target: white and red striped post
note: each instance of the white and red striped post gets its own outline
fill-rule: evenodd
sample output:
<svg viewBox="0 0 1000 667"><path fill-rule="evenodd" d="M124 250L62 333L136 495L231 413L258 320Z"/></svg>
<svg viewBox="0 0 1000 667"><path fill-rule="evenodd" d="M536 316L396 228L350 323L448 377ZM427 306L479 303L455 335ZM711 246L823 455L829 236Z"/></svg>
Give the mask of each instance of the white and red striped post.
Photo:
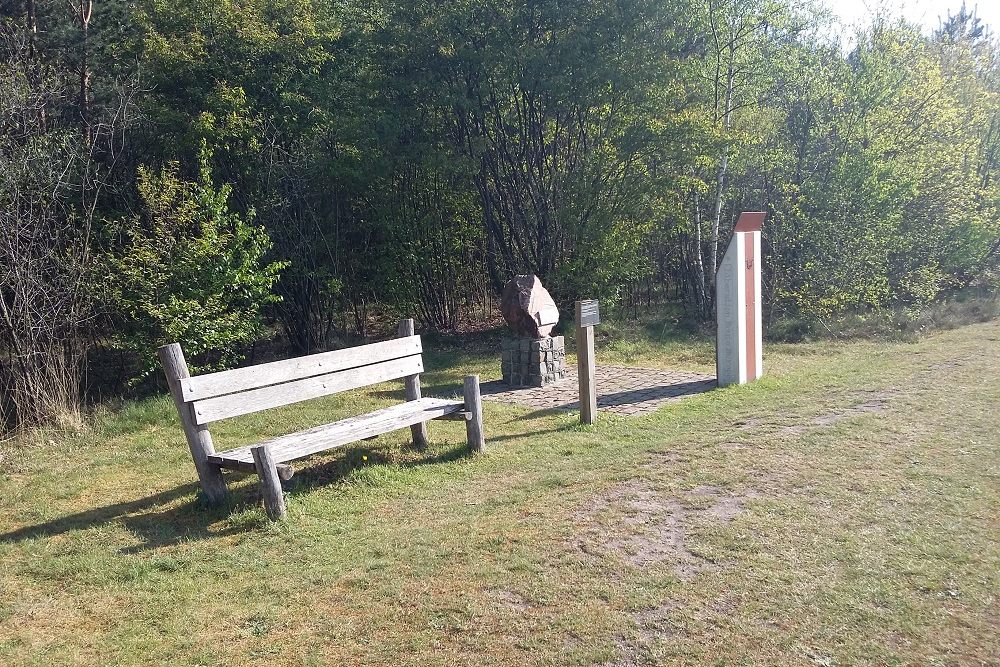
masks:
<svg viewBox="0 0 1000 667"><path fill-rule="evenodd" d="M740 217L716 275L717 363L717 378L720 387L754 381L763 375L762 350L761 274L761 228L766 214L762 212L743 212Z"/></svg>

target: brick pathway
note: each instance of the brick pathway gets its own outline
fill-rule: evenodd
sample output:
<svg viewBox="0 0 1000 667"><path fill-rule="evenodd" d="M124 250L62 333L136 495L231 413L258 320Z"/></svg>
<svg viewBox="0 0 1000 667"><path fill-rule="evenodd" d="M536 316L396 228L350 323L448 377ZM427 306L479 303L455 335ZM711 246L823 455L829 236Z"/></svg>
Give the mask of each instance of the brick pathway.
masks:
<svg viewBox="0 0 1000 667"><path fill-rule="evenodd" d="M599 410L622 415L637 415L651 413L668 403L682 397L707 391L716 387L715 376L683 371L666 371L650 369L612 366L598 366L595 373L598 396L597 402ZM484 399L516 404L539 409L551 409L574 410L579 409L577 375L575 369L568 369L567 377L563 380L543 388L511 387L500 380L482 383L481 390Z"/></svg>

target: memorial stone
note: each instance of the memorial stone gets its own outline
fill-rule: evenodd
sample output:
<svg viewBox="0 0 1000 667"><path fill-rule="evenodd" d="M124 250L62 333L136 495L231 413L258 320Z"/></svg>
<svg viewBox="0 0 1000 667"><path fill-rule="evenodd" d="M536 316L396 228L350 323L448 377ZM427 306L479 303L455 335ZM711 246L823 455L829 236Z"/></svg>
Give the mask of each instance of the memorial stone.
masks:
<svg viewBox="0 0 1000 667"><path fill-rule="evenodd" d="M539 339L549 336L553 328L559 322L559 312L554 300L535 275L518 275L506 284L501 297L501 310L505 319L517 336Z"/></svg>
<svg viewBox="0 0 1000 667"><path fill-rule="evenodd" d="M501 344L501 369L504 382L512 386L524 386L541 387L563 379L565 375L565 345L563 336L550 337L550 332L559 320L559 312L553 299L535 275L519 275L510 281L504 289L501 300L501 312L515 335L503 337Z"/></svg>

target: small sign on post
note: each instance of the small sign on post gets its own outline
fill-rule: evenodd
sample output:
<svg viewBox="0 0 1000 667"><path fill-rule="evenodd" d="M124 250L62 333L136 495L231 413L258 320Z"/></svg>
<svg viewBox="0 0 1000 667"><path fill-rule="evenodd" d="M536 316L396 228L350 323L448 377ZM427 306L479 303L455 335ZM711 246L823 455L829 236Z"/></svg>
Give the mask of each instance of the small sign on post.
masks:
<svg viewBox="0 0 1000 667"><path fill-rule="evenodd" d="M576 301L576 332L578 367L580 418L581 424L593 424L596 418L597 400L595 378L595 362L594 331L593 327L600 323L599 301L595 300Z"/></svg>

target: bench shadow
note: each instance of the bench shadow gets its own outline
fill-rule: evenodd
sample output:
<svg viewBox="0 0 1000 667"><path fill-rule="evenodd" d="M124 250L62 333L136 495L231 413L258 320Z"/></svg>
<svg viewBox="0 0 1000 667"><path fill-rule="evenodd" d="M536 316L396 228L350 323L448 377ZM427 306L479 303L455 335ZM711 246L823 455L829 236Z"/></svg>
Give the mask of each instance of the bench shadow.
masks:
<svg viewBox="0 0 1000 667"><path fill-rule="evenodd" d="M41 538L48 538L118 522L130 533L139 539L141 543L118 550L123 554L135 554L190 541L219 538L258 529L268 522L262 518L257 521L226 521L235 513L259 506L261 501L259 487L255 484L233 488L233 484L249 476L241 473L227 473L227 481L230 487L226 502L211 506L200 497L198 484L193 482L141 498L89 509L20 528L0 534L0 543L16 543ZM406 468L452 462L470 455L464 444L417 460L393 463L379 450L356 448L333 460L302 467L285 486L291 495L302 495L316 488L341 481L357 469L373 465L384 464ZM185 496L196 496L195 502L176 503Z"/></svg>
<svg viewBox="0 0 1000 667"><path fill-rule="evenodd" d="M130 533L139 539L139 544L119 549L121 554L136 554L189 541L218 538L258 529L268 522L263 518L253 521L227 521L234 513L258 507L262 499L256 483L235 487L234 483L254 475L226 472L229 493L225 502L215 505L208 504L201 496L198 483L191 482L144 497L77 512L19 528L0 534L0 543L15 543L57 536L118 522ZM453 462L472 456L463 443L413 460L393 461L381 449L360 447L340 451L335 458L313 462L304 461L291 480L283 484L291 496L303 495L314 489L344 480L357 470L375 465L384 465L409 468ZM560 430L548 429L544 431L487 437L487 444L517 439ZM185 497L197 498L192 502L176 502Z"/></svg>
<svg viewBox="0 0 1000 667"><path fill-rule="evenodd" d="M391 466L406 469L452 462L466 458L471 455L466 446L462 444L415 460L401 461L394 461L380 449L361 447L355 447L334 459L315 463L301 468L296 467L295 475L288 481L283 483L283 488L291 495L302 495L314 489L343 481L350 475L360 469L377 465ZM404 449L414 452L422 451L408 444Z"/></svg>
<svg viewBox="0 0 1000 667"><path fill-rule="evenodd" d="M78 512L0 534L0 543L15 543L40 538L53 537L76 531L119 522L132 534L141 539L141 544L123 548L118 551L124 554L137 553L187 541L215 538L246 531L246 526L226 524L213 528L214 524L224 520L235 511L248 506L249 494L240 489L230 493L228 501L219 505L209 505L200 498L198 484L189 483L142 498L108 505ZM177 500L186 496L198 496L197 501L177 504Z"/></svg>

